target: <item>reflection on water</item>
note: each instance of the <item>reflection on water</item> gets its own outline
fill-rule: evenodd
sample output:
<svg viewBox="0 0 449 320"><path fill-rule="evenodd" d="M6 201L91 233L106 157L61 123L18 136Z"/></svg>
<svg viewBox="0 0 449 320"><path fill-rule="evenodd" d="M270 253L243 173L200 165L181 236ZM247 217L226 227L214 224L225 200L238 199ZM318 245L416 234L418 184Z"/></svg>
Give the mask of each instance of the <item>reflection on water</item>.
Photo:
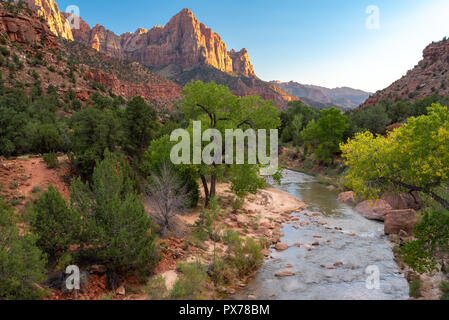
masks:
<svg viewBox="0 0 449 320"><path fill-rule="evenodd" d="M237 294L234 299L245 299L250 295L254 295L259 299L327 300L334 299L389 299L408 299L409 288L407 282L401 274L393 256L391 244L383 234L383 224L365 219L355 212L352 207L337 201L337 192L329 190L326 186L318 183L313 177L300 173L285 170L281 189L298 198L309 206L307 211L293 215L310 224L295 230L294 225L299 226L299 221L284 225L282 242L288 244L291 248L283 252L273 252L272 259L266 261L261 268L259 273L250 283L248 287ZM366 288L367 275L365 271L367 267L374 265L380 269L380 290L370 290ZM275 273L287 269L296 273L294 277L276 278ZM303 244L312 244L316 242L320 243L308 252ZM321 217L312 217L315 212L325 214ZM292 245L301 243L299 248ZM291 268L285 268L289 264L294 266Z"/></svg>

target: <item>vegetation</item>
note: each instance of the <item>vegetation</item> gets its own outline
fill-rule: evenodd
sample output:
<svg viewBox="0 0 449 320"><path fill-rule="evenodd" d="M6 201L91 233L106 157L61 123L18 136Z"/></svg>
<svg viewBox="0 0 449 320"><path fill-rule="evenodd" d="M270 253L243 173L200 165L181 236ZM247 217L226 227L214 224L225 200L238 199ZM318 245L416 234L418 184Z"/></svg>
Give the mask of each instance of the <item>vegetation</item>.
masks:
<svg viewBox="0 0 449 320"><path fill-rule="evenodd" d="M36 245L37 240L37 236L28 232L22 234L18 226L19 221L17 219L12 208L7 205L4 201L0 199L0 299L23 299L28 300L42 297L43 292L35 284L44 281L46 260L45 256Z"/></svg>

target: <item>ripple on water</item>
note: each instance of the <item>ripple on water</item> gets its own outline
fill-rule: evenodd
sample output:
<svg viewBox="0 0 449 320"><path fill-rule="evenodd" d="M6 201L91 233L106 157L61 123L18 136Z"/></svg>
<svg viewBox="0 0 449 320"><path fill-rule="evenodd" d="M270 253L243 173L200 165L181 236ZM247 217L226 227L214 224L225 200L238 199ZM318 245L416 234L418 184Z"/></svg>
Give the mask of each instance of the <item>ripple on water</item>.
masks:
<svg viewBox="0 0 449 320"><path fill-rule="evenodd" d="M273 252L272 259L265 261L258 274L243 291L238 293L234 298L239 299L246 299L248 295L254 294L260 299L326 300L334 299L349 300L381 300L408 299L409 286L406 280L400 273L393 254L391 245L383 233L383 225L377 222L366 220L354 211L352 207L338 202L336 192L328 190L324 185L318 183L312 176L285 170L282 184L279 188L291 194L309 205L309 210L295 215L302 221L310 222L308 226L295 229L292 224L287 224L282 231L285 235L282 241L292 247L282 252ZM376 265L380 271L380 290L367 290L366 281L368 276L365 272L366 267ZM286 263L294 266L288 270L295 272L295 277L277 278L273 274L285 269ZM324 217L308 217L303 213L323 212ZM304 244L312 244L318 241L319 245L308 251L304 248ZM292 245L299 242L300 248ZM338 261L344 264L334 266Z"/></svg>

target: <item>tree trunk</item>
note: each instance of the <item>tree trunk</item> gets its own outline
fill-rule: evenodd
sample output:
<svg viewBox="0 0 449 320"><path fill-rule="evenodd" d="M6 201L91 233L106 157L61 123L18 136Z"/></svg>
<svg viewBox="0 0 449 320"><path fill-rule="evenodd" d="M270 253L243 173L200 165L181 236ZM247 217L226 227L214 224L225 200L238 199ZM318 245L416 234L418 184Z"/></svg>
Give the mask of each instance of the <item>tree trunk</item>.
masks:
<svg viewBox="0 0 449 320"><path fill-rule="evenodd" d="M211 177L211 181L210 194L210 198L213 198L216 194L216 176L214 173Z"/></svg>
<svg viewBox="0 0 449 320"><path fill-rule="evenodd" d="M210 200L210 195L208 186L207 181L207 179L202 175L201 174L201 179L203 186L205 194L205 206L206 208L209 204Z"/></svg>

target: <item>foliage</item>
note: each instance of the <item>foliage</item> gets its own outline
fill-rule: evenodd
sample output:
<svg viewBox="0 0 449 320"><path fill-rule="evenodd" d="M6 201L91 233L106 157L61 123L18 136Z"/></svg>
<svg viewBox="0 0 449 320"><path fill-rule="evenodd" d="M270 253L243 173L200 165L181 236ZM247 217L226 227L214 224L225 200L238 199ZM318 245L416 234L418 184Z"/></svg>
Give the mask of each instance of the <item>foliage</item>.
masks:
<svg viewBox="0 0 449 320"><path fill-rule="evenodd" d="M43 155L43 159L45 162L48 168L51 169L58 167L59 163L57 155L55 153L51 152L52 153L47 153Z"/></svg>
<svg viewBox="0 0 449 320"><path fill-rule="evenodd" d="M170 136L164 136L160 138L152 141L150 146L143 156L140 168L141 173L144 177L148 177L151 173L156 174L160 174L163 167L166 166L170 166L170 170L173 170L175 175L179 178L181 184L185 185L189 200L189 206L193 208L197 206L199 198L199 187L196 180L197 174L193 167L186 165L172 165L170 158L171 149L176 144L170 141Z"/></svg>
<svg viewBox="0 0 449 320"><path fill-rule="evenodd" d="M133 270L145 272L153 268L157 262L155 239L151 219L146 213L141 198L138 194L138 186L132 170L128 163L121 157L106 150L103 161L98 163L94 170L91 185L84 183L78 178L72 184L71 192L72 210L79 212L85 225L82 237L84 244L89 245L85 249L89 257L99 263L108 265L109 267L118 271L124 271Z"/></svg>
<svg viewBox="0 0 449 320"><path fill-rule="evenodd" d="M385 191L392 188L401 191L420 191L426 193L441 204L449 209L448 203L437 194L437 189L449 181L449 149L445 147L449 144L449 113L447 108L435 103L429 109L429 114L415 118L410 118L407 123L386 137L382 136L375 137L372 133L368 132L357 134L354 139L341 146L346 163L349 167L346 177L349 185L355 192L366 196L377 197Z"/></svg>
<svg viewBox="0 0 449 320"><path fill-rule="evenodd" d="M35 284L45 281L45 269L46 261L45 257L36 245L37 236L29 233L21 234L17 224L19 222L15 216L13 209L8 206L4 201L0 199L0 299L12 299L16 300L21 299L27 300L41 298L43 293Z"/></svg>
<svg viewBox="0 0 449 320"><path fill-rule="evenodd" d="M318 161L328 164L333 163L333 156L340 152L339 144L343 141L344 132L348 129L348 121L346 116L341 113L341 111L335 108L330 109L325 109L321 111L321 117L316 121L312 120L302 133L302 137L306 145L306 148L311 147L313 148Z"/></svg>
<svg viewBox="0 0 449 320"><path fill-rule="evenodd" d="M201 299L205 293L205 289L201 286L207 279L207 275L206 270L204 266L198 263L181 263L178 268L182 274L175 284L170 294L170 298L176 300L190 300Z"/></svg>
<svg viewBox="0 0 449 320"><path fill-rule="evenodd" d="M280 115L281 123L281 138L282 142L286 143L291 142L295 145L299 146L303 144L301 133L307 126L312 120L317 120L320 116L320 111L312 107L305 106L301 101L295 101L289 103L289 109L286 111L281 111Z"/></svg>
<svg viewBox="0 0 449 320"><path fill-rule="evenodd" d="M429 210L423 214L423 216L420 222L415 227L415 240L406 243L401 249L401 253L406 263L413 269L421 273L430 272L438 270L437 265L442 262L437 257L439 253L449 252L449 214L448 212Z"/></svg>
<svg viewBox="0 0 449 320"><path fill-rule="evenodd" d="M126 141L125 148L129 154L133 155L140 154L147 148L149 147L151 140L153 140L158 129L157 114L153 107L145 103L144 99L140 97L136 97L128 102L124 117L124 128L126 135Z"/></svg>
<svg viewBox="0 0 449 320"><path fill-rule="evenodd" d="M421 296L421 288L422 284L420 279L415 279L410 285L410 291L409 293L411 297L416 298L420 298Z"/></svg>
<svg viewBox="0 0 449 320"><path fill-rule="evenodd" d="M224 86L215 84L214 82L204 83L199 81L188 83L183 90L184 98L181 103L183 113L192 121L201 121L202 125L201 127L203 132L207 129L215 129L219 131L224 138L226 129L241 129L244 131L250 128L255 130L262 129L276 129L281 125L277 110L271 101L265 101L261 98L256 96L241 97L239 98L232 94L229 88ZM239 177L234 175L240 170L231 170L240 164L228 165L218 162L214 160L212 165L201 164L192 166L201 178L205 194L205 201L207 206L212 197L216 195L216 182L226 174L233 181L234 187L241 194L253 192L255 183L251 179L257 179L261 179L255 174L250 174ZM257 165L249 165L246 157L244 161L247 169L256 173L261 168ZM234 183L242 180L239 179L250 179L238 184ZM192 123L188 129L192 133L193 129ZM203 147L207 145L203 142Z"/></svg>
<svg viewBox="0 0 449 320"><path fill-rule="evenodd" d="M439 286L442 293L441 301L442 300L449 300L449 282L445 281L442 281Z"/></svg>
<svg viewBox="0 0 449 320"><path fill-rule="evenodd" d="M81 222L80 217L70 210L66 202L56 188L50 186L47 191L42 194L37 202L29 208L28 213L32 232L38 235L37 245L48 255L50 259L57 259L58 256L66 251L71 244L77 243L79 235Z"/></svg>
<svg viewBox="0 0 449 320"><path fill-rule="evenodd" d="M73 131L71 136L73 156L72 157L72 163L83 177L90 177L97 162L102 160L106 148L114 152L121 144L123 138L120 121L116 113L111 110L102 111L96 108L87 108L74 115L72 120L73 126Z"/></svg>

